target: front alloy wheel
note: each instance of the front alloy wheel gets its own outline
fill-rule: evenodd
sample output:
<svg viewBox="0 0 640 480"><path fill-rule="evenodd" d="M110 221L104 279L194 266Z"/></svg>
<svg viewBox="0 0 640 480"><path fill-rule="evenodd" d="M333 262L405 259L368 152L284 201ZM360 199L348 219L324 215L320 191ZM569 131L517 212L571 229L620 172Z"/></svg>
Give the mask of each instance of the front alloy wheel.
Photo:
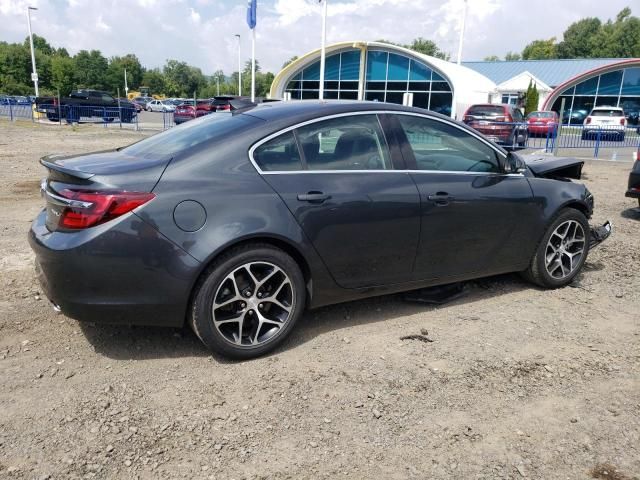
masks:
<svg viewBox="0 0 640 480"><path fill-rule="evenodd" d="M567 220L555 228L547 243L545 254L545 264L548 274L555 279L561 280L571 275L580 264L585 251L586 237L583 226L578 222L574 220Z"/></svg>
<svg viewBox="0 0 640 480"><path fill-rule="evenodd" d="M534 254L529 267L526 271L522 272L524 277L530 281L544 288L558 288L568 285L580 271L586 260L589 250L589 236L590 232L589 225L585 216L582 212L573 208L564 208L556 217L548 227L539 244Z"/></svg>

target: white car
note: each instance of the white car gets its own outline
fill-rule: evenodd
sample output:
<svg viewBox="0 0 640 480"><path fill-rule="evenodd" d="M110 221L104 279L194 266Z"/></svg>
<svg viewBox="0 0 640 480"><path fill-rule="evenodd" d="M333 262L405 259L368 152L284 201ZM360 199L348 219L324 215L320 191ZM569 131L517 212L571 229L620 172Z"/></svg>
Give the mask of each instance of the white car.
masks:
<svg viewBox="0 0 640 480"><path fill-rule="evenodd" d="M585 119L583 124L582 139L592 138L598 135L601 137L609 137L614 136L624 141L627 122L623 109L619 107L605 106L599 106L593 108L590 113Z"/></svg>
<svg viewBox="0 0 640 480"><path fill-rule="evenodd" d="M175 112L175 105L167 101L157 100L153 100L148 102L146 106L147 111L164 112Z"/></svg>

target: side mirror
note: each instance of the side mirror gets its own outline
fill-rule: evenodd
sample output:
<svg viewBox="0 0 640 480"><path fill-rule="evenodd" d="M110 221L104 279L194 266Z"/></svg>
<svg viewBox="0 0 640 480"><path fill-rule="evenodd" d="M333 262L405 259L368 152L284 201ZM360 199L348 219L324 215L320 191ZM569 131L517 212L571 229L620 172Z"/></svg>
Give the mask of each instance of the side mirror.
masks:
<svg viewBox="0 0 640 480"><path fill-rule="evenodd" d="M509 151L505 163L505 172L510 174L523 173L527 170L526 164L519 155L515 154Z"/></svg>

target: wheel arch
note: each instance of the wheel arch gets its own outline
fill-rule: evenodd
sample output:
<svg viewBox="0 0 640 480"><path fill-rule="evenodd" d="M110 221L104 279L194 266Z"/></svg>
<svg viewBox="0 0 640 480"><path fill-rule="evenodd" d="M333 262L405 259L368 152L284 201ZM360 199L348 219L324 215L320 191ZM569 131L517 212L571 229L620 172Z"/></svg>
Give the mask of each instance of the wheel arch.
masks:
<svg viewBox="0 0 640 480"><path fill-rule="evenodd" d="M312 280L311 269L307 259L298 247L293 244L290 240L274 235L257 234L255 235L238 238L233 241L228 243L208 257L201 265L199 271L191 285L185 320L185 324L188 314L188 310L192 304L195 295L203 277L207 272L210 266L222 255L232 249L249 244L267 244L283 251L293 258L300 268L305 282L307 297L306 305L310 305L312 297Z"/></svg>

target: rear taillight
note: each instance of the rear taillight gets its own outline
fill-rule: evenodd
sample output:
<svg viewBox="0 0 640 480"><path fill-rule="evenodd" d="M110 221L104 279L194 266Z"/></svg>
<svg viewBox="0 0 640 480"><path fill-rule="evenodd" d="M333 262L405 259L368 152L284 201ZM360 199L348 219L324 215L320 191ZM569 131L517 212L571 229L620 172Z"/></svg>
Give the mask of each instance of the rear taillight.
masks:
<svg viewBox="0 0 640 480"><path fill-rule="evenodd" d="M620 120L620 125L624 125L623 126L625 125L625 120L626 119L622 118Z"/></svg>
<svg viewBox="0 0 640 480"><path fill-rule="evenodd" d="M226 105L221 106L217 109L222 110L230 110L231 108L232 107L228 104Z"/></svg>
<svg viewBox="0 0 640 480"><path fill-rule="evenodd" d="M62 228L73 229L81 229L91 227L108 221L129 212L155 198L154 193L118 191L82 191L65 189L58 193L62 197L74 201L72 205L65 206L61 213L59 224Z"/></svg>
<svg viewBox="0 0 640 480"><path fill-rule="evenodd" d="M589 115L586 119L586 124L590 124L592 119L591 118Z"/></svg>

